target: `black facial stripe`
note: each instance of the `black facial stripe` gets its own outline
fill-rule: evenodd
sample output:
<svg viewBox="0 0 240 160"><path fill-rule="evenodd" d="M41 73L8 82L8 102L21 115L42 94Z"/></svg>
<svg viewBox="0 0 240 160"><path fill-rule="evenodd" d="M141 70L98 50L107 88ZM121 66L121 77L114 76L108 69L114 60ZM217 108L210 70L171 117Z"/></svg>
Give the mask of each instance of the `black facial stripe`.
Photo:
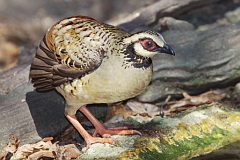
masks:
<svg viewBox="0 0 240 160"><path fill-rule="evenodd" d="M126 59L126 62L131 64L136 68L147 68L151 66L152 65L152 61L151 58L147 57L144 57L136 54L136 51L134 49L134 43L131 44L127 46L125 51L122 53L126 56L123 57Z"/></svg>

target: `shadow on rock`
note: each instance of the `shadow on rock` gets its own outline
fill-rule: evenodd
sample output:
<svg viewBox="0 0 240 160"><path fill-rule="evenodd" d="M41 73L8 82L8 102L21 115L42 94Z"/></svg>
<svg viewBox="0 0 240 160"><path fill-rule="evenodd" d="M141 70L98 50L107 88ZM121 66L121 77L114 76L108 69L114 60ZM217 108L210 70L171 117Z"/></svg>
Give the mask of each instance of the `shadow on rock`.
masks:
<svg viewBox="0 0 240 160"><path fill-rule="evenodd" d="M38 132L39 136L43 137L52 136L56 135L65 129L67 126L69 124L64 115L64 99L55 90L51 90L53 91L43 92L31 91L26 94L26 101L29 107L30 112L35 124L37 132Z"/></svg>

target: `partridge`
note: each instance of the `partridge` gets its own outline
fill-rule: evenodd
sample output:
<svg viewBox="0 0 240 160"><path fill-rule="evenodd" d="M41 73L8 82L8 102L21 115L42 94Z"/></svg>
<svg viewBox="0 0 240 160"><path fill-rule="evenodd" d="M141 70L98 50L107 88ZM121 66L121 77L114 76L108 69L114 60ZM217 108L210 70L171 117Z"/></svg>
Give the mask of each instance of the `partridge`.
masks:
<svg viewBox="0 0 240 160"><path fill-rule="evenodd" d="M140 32L133 34L117 27L99 22L92 18L84 16L72 16L59 21L49 29L43 38L37 50L30 69L30 78L35 88L39 91L46 91L54 88L64 97L66 102L65 109L65 116L78 131L85 140L88 146L94 143L106 143L115 144L118 142L108 136L112 134L118 134L122 135L140 133L135 130L130 130L124 127L107 128L94 117L86 107L87 104L100 103L111 103L120 101L137 96L147 87L150 82L152 75L152 62L151 57L157 54L163 53L175 55L173 49L166 43L161 34L150 30ZM81 111L95 127L95 132L92 136L84 129L75 116L77 110ZM103 137L96 137L97 134Z"/></svg>

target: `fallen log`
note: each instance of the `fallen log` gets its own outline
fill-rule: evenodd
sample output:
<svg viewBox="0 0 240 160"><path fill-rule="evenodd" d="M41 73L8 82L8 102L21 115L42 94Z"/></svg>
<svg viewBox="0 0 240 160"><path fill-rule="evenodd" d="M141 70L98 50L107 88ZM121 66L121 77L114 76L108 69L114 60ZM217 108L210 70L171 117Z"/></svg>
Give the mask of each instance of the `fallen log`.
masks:
<svg viewBox="0 0 240 160"><path fill-rule="evenodd" d="M87 160L96 159L137 159L141 160L152 159L164 160L183 159L187 159L208 153L230 143L240 140L240 127L239 123L240 117L240 112L231 111L212 106L210 107L205 106L191 111L187 111L170 118L164 118L158 117L152 118L148 118L140 116L134 116L129 118L126 122L139 129L143 135L129 136L111 136L120 141L120 146L115 146L108 144L99 144L101 143L94 144L79 157L79 159L89 159Z"/></svg>

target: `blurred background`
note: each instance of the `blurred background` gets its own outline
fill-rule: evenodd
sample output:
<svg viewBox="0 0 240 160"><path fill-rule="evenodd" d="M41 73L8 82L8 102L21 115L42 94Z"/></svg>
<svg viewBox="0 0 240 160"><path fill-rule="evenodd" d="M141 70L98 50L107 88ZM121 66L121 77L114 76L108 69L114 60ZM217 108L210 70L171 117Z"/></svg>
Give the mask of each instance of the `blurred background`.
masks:
<svg viewBox="0 0 240 160"><path fill-rule="evenodd" d="M50 0L0 0L0 72L4 71L14 66L18 63L25 63L31 61L30 55L31 55L35 52L35 48L48 28L54 23L60 19L68 16L77 15L84 15L92 17L100 21L115 20L121 17L127 16L136 10L151 5L159 0ZM185 20L193 24L197 28L205 26L208 24L215 25L220 25L228 23L230 21L234 21L235 24L240 18L240 10L236 11L236 10L240 5L240 0L223 0L216 3L193 10L180 15L174 15L174 18ZM234 20L232 16L226 20L227 16L226 12L230 12L234 11Z"/></svg>
<svg viewBox="0 0 240 160"><path fill-rule="evenodd" d="M20 57L17 56L25 49L24 54L30 54L35 50L31 50L33 45L37 45L47 30L52 24L61 19L68 16L77 15L84 15L92 17L100 21L104 21L126 15L141 7L147 6L157 1L157 0L112 0L43 0L1 0L0 3L0 72L8 69L14 66L18 63L19 57L22 63L26 63L29 59L24 55Z"/></svg>

